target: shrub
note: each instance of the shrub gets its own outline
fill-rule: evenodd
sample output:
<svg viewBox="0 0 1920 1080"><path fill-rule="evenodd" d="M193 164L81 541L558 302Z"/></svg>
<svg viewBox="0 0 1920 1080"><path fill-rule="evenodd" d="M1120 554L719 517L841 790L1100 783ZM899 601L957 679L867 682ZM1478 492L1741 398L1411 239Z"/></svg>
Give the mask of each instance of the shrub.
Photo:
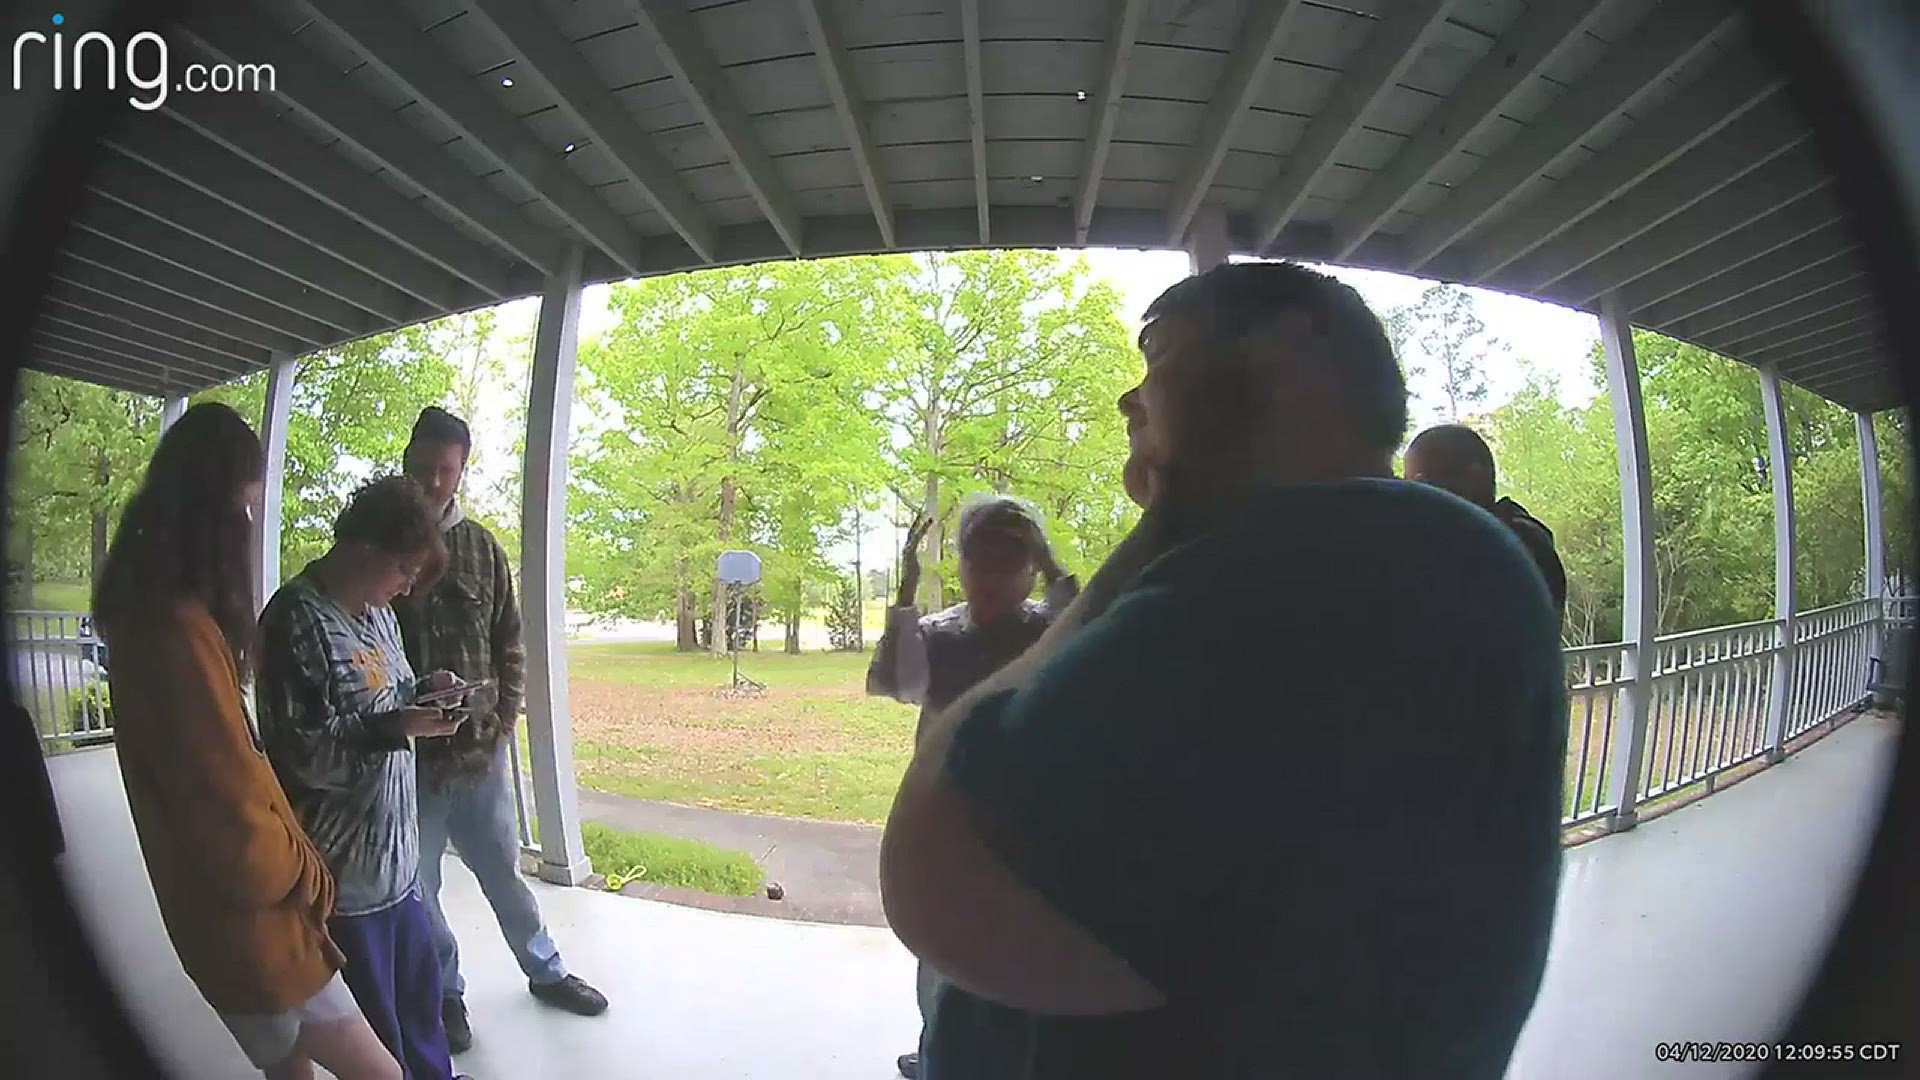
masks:
<svg viewBox="0 0 1920 1080"><path fill-rule="evenodd" d="M825 620L831 648L836 651L851 651L861 648L863 644L861 624L863 613L859 591L852 579L841 579L828 605Z"/></svg>
<svg viewBox="0 0 1920 1080"><path fill-rule="evenodd" d="M77 688L69 693L66 703L66 720L63 730L74 733L99 732L93 739L73 739L75 745L88 745L94 742L106 741L112 737L101 729L111 729L113 724L113 710L108 683L96 681Z"/></svg>

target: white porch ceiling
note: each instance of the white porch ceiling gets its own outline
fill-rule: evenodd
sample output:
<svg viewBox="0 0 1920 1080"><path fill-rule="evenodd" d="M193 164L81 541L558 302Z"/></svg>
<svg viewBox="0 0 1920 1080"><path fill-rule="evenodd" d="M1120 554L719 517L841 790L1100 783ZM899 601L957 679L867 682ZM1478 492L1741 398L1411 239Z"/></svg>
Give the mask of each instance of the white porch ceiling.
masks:
<svg viewBox="0 0 1920 1080"><path fill-rule="evenodd" d="M767 259L965 246L1177 246L1200 207L1223 208L1233 250L1418 273L1592 309L1601 293L1618 289L1637 323L1758 365L1852 409L1898 403L1880 318L1827 171L1772 67L1749 47L1733 0L1108 0L238 0L216 19L177 29L175 59L274 64L274 93L170 96L161 111L132 117L113 135L60 264L29 363L44 370L153 394L186 392L261 369L275 352L298 352L532 293L569 243L587 244L589 281Z"/></svg>

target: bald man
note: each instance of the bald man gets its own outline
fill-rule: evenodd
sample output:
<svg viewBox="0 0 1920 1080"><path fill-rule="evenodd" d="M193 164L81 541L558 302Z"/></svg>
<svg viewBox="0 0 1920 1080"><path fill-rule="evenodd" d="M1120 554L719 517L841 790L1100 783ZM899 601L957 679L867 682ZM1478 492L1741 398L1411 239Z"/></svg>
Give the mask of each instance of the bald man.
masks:
<svg viewBox="0 0 1920 1080"><path fill-rule="evenodd" d="M1516 536L1536 563L1557 609L1564 619L1567 591L1566 575L1549 529L1511 498L1496 498L1495 463L1490 449L1478 433L1463 425L1453 424L1432 427L1418 434L1404 454L1404 478L1442 488L1493 514Z"/></svg>

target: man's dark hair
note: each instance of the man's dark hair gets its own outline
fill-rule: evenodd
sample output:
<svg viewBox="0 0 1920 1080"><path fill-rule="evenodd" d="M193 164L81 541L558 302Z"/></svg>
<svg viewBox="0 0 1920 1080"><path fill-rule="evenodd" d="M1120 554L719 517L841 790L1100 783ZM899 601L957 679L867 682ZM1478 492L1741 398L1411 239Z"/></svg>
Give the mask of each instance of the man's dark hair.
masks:
<svg viewBox="0 0 1920 1080"><path fill-rule="evenodd" d="M444 445L459 445L463 452L463 461L470 455L472 443L469 425L464 420L437 406L429 406L422 410L412 428L408 446L424 443Z"/></svg>
<svg viewBox="0 0 1920 1080"><path fill-rule="evenodd" d="M1390 453L1399 447L1408 423L1407 386L1390 343L1377 317L1353 288L1329 276L1289 261L1227 263L1177 283L1159 296L1146 310L1142 344L1156 319L1178 316L1203 333L1214 348L1237 351L1286 312L1304 312L1328 344L1330 357L1346 387L1362 437L1370 446Z"/></svg>
<svg viewBox="0 0 1920 1080"><path fill-rule="evenodd" d="M441 542L438 517L418 482L409 477L396 475L378 478L360 488L337 518L334 527L335 542L365 544L392 555L432 554Z"/></svg>

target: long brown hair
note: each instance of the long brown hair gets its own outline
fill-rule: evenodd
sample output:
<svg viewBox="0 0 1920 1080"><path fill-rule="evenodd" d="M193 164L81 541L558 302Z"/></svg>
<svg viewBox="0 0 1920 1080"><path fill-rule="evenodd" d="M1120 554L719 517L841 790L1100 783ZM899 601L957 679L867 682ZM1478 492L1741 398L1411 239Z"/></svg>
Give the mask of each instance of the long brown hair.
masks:
<svg viewBox="0 0 1920 1080"><path fill-rule="evenodd" d="M191 407L162 437L139 488L124 511L94 588L93 610L104 634L110 637L119 623L157 605L184 599L200 602L223 632L243 681L249 675L256 629L254 586L254 529L240 501L241 488L263 478L264 456L258 436L234 410L216 402Z"/></svg>

